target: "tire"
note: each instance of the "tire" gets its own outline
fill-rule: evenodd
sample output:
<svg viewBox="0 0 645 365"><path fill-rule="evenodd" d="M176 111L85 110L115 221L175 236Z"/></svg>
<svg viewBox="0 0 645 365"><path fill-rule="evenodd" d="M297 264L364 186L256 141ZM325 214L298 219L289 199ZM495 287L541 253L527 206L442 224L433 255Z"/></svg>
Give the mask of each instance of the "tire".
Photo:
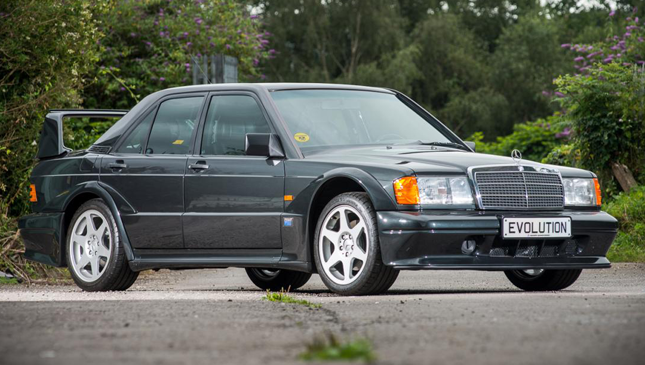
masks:
<svg viewBox="0 0 645 365"><path fill-rule="evenodd" d="M317 223L314 239L314 260L319 274L324 284L333 292L343 295L375 295L387 291L393 284L398 276L399 271L385 265L381 257L379 239L376 218L376 213L369 198L366 193L351 192L338 195L329 202L323 210Z"/></svg>
<svg viewBox="0 0 645 365"><path fill-rule="evenodd" d="M537 274L533 269L533 273L526 273L530 270L513 270L505 271L507 278L517 287L526 291L555 291L564 289L572 285L578 278L581 275L582 269L572 269L570 270L542 270Z"/></svg>
<svg viewBox="0 0 645 365"><path fill-rule="evenodd" d="M259 268L246 268L247 274L252 282L259 288L263 290L280 291L291 291L296 290L306 284L311 277L310 273L287 270L261 269Z"/></svg>
<svg viewBox="0 0 645 365"><path fill-rule="evenodd" d="M75 283L84 291L122 291L128 289L136 280L139 274L130 269L114 218L106 204L100 199L92 199L81 205L75 213L67 230L66 243L66 254L68 269Z"/></svg>

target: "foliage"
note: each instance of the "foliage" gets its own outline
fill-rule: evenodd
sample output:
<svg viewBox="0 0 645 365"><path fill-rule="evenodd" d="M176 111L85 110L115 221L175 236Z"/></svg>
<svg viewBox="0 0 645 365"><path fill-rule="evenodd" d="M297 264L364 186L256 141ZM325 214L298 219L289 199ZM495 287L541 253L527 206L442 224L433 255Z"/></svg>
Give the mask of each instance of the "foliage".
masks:
<svg viewBox="0 0 645 365"><path fill-rule="evenodd" d="M0 177L1 185L0 219L6 220L8 215L20 215L28 210L27 190L25 186L36 151L36 140L48 108L77 106L80 100L78 91L84 83L83 75L88 72L98 57L98 48L96 44L100 37L93 14L101 14L105 5L98 1L91 4L81 0L55 0L44 3L36 0L26 1L8 0L0 3L1 22L0 33L0 143L2 149L0 156Z"/></svg>
<svg viewBox="0 0 645 365"><path fill-rule="evenodd" d="M318 337L312 343L307 345L306 351L300 355L300 358L307 361L362 361L368 363L372 362L377 359L373 350L371 342L366 339L358 339L343 343L334 335L330 333L325 338Z"/></svg>
<svg viewBox="0 0 645 365"><path fill-rule="evenodd" d="M613 261L645 262L645 186L641 186L631 189L629 193L621 193L613 200L603 206L603 209L616 218L619 223L619 233L608 254L608 258Z"/></svg>
<svg viewBox="0 0 645 365"><path fill-rule="evenodd" d="M497 141L487 143L482 141L483 137L482 132L477 132L468 139L476 142L477 152L509 156L515 148L521 151L524 159L536 161L541 161L550 152L561 145L563 139L567 139L567 136L558 120L557 115L546 119L541 119L534 122L529 122L515 125L513 134L503 137L497 137Z"/></svg>
<svg viewBox="0 0 645 365"><path fill-rule="evenodd" d="M637 177L642 172L645 165L645 121L644 117L645 107L645 74L640 70L613 62L609 64L592 66L588 75L566 76L557 79L558 89L564 95L561 100L567 111L564 117L572 126L574 146L580 150L580 165L599 174L606 188L612 176L611 163L619 162L628 166Z"/></svg>
<svg viewBox="0 0 645 365"><path fill-rule="evenodd" d="M282 290L279 292L270 292L269 289L263 299L273 302L279 302L283 303L303 305L312 308L321 308L321 305L319 304L312 303L306 300L297 299L290 296L286 292Z"/></svg>
<svg viewBox="0 0 645 365"><path fill-rule="evenodd" d="M90 146L113 125L117 118L103 118L105 119L85 118L69 118L64 121L64 145L74 150L86 149Z"/></svg>
<svg viewBox="0 0 645 365"><path fill-rule="evenodd" d="M237 57L239 62L239 75L242 80L257 80L262 77L257 67L260 62L272 56L276 52L268 47L270 34L264 31L257 17L249 14L244 5L232 0L219 1L189 0L142 0L138 1L118 1L101 17L102 23L101 29L106 35L101 40L101 60L93 75L95 81L84 93L86 107L110 108L130 108L140 99L155 91L170 87L192 84L191 56L224 54Z"/></svg>

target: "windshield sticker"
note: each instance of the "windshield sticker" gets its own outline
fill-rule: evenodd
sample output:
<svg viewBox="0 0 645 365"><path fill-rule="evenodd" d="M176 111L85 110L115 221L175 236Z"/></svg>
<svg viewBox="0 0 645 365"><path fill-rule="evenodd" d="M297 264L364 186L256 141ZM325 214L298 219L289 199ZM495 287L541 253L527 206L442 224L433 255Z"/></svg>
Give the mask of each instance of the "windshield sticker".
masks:
<svg viewBox="0 0 645 365"><path fill-rule="evenodd" d="M309 141L310 138L308 134L304 133L297 133L294 135L294 139L298 142L304 143L305 142Z"/></svg>
<svg viewBox="0 0 645 365"><path fill-rule="evenodd" d="M172 143L175 145L182 145L184 141L185 140L178 140L180 139L176 140Z"/></svg>

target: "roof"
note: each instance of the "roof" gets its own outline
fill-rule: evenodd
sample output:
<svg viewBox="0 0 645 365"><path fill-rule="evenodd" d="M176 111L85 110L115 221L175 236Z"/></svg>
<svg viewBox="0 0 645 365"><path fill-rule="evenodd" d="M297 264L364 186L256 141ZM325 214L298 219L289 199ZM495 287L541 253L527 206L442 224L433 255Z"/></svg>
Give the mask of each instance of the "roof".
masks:
<svg viewBox="0 0 645 365"><path fill-rule="evenodd" d="M160 93L181 91L186 92L194 92L214 90L251 90L264 89L268 91L288 90L307 89L335 89L354 90L392 93L392 91L384 88L366 86L342 84L320 83L228 83L224 84L206 84L178 87L161 90Z"/></svg>

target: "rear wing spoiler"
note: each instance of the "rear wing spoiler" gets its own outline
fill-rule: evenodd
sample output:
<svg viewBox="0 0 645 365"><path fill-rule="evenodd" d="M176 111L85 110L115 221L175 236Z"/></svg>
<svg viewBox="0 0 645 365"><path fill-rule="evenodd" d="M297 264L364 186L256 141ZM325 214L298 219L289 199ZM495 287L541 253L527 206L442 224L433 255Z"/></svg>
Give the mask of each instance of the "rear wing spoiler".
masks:
<svg viewBox="0 0 645 365"><path fill-rule="evenodd" d="M37 156L39 160L56 157L69 153L72 150L64 146L63 139L63 119L70 117L121 117L126 114L128 110L116 110L107 109L103 110L97 109L57 109L49 111L46 116L40 138Z"/></svg>

